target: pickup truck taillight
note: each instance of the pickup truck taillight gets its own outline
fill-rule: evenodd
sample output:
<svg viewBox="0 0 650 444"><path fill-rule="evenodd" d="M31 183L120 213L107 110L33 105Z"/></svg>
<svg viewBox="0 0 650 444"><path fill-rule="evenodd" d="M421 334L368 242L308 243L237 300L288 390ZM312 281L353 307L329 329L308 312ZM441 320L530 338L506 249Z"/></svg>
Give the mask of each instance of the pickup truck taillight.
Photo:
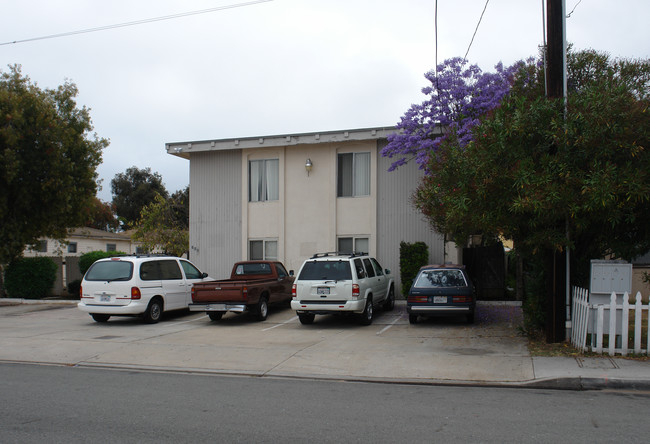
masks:
<svg viewBox="0 0 650 444"><path fill-rule="evenodd" d="M141 299L141 293L139 288L137 287L132 287L131 290L131 297L132 301L133 299L137 300Z"/></svg>
<svg viewBox="0 0 650 444"><path fill-rule="evenodd" d="M192 286L191 291L191 298L194 303L195 301L195 290L194 286Z"/></svg>
<svg viewBox="0 0 650 444"><path fill-rule="evenodd" d="M297 285L294 283L292 286L291 294L292 298L298 297L297 296Z"/></svg>
<svg viewBox="0 0 650 444"><path fill-rule="evenodd" d="M353 284L352 287L352 297L354 298L358 298L360 294L360 288L358 284Z"/></svg>

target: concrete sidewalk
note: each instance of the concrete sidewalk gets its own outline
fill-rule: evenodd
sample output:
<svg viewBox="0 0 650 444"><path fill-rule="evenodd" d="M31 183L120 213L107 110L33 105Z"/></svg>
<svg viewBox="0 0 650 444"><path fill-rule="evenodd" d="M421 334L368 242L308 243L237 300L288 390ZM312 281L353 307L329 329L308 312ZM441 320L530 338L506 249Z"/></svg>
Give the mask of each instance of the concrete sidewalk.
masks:
<svg viewBox="0 0 650 444"><path fill-rule="evenodd" d="M258 323L246 316L226 315L220 322L212 322L202 313L168 315L159 324L147 325L134 318L113 318L106 324L95 323L88 315L77 310L74 301L29 301L0 299L0 361L209 374L243 375L262 377L309 378L357 381L585 390L590 389L627 389L650 390L650 362L604 357L575 358L531 357L517 327L521 324L521 307L503 304L480 304L474 326L455 319L425 320L415 325L409 324L404 301L398 301L393 312L378 312L372 326L362 327L348 317L318 316L314 325L302 326L290 309L273 307L266 322Z"/></svg>

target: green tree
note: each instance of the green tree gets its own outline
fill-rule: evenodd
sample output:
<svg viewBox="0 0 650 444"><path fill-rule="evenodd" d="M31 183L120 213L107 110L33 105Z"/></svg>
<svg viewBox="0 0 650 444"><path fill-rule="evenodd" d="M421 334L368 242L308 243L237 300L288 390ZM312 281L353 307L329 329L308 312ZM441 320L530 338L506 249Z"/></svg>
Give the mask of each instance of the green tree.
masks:
<svg viewBox="0 0 650 444"><path fill-rule="evenodd" d="M650 156L647 149L650 145L650 60L612 60L608 55L592 51L569 52L568 60L569 86L566 119L562 100L544 98L542 65L530 62L520 69L510 92L496 109L484 116L473 130L473 140L462 148L453 132L441 143L438 151L429 157L428 173L414 196L415 204L439 231L452 234L457 242L464 243L468 235L481 233L489 237L501 235L514 240L516 249L526 258L544 249L554 250L573 249L572 280L574 284L587 284L589 260L606 256L629 259L650 249Z"/></svg>
<svg viewBox="0 0 650 444"><path fill-rule="evenodd" d="M179 256L189 251L189 230L183 226L183 221L179 219L178 215L170 199L167 199L161 195L156 195L154 201L143 208L139 219L135 225L135 230L132 239L141 243L145 250L152 251L160 248L164 253Z"/></svg>
<svg viewBox="0 0 650 444"><path fill-rule="evenodd" d="M161 175L156 172L152 173L150 168L140 169L134 166L127 169L125 173L119 173L111 180L111 187L113 199L112 201L116 212L120 220L124 225L129 226L134 224L138 221L142 209L147 205L155 201L156 195L160 195L166 199L168 197L168 193L163 183Z"/></svg>
<svg viewBox="0 0 650 444"><path fill-rule="evenodd" d="M173 211L175 222L177 226L185 230L189 230L189 186L186 187L173 193L169 200Z"/></svg>
<svg viewBox="0 0 650 444"><path fill-rule="evenodd" d="M34 244L41 237L64 239L68 228L83 226L85 221L85 208L92 203L97 189L97 176L96 169L102 159L102 149L108 146L108 141L90 133L93 129L89 112L86 107L78 108L75 100L78 90L74 84L67 82L55 89L41 89L26 76L22 75L20 66L15 65L0 74L0 264L6 264L20 256L26 245Z"/></svg>

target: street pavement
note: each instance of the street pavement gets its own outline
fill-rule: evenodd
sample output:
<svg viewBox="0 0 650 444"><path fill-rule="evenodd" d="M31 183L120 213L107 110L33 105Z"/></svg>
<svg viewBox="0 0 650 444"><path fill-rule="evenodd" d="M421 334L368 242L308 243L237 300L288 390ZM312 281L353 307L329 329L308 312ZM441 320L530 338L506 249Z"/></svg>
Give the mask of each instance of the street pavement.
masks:
<svg viewBox="0 0 650 444"><path fill-rule="evenodd" d="M650 390L650 362L608 357L531 357L520 329L522 322L521 308L511 303L482 303L478 306L475 324L469 325L461 318L421 319L417 325L409 324L404 301L398 301L393 312L378 312L371 326L360 326L354 318L342 316L317 316L314 325L301 325L293 311L285 307L272 307L266 322L256 322L246 315L226 314L221 321L213 322L202 313L167 314L159 324L148 325L135 318L112 317L107 323L95 323L90 316L78 310L74 301L0 299L0 362L13 362L205 374L224 374L257 377L306 378L399 383L584 390L593 389L627 389Z"/></svg>

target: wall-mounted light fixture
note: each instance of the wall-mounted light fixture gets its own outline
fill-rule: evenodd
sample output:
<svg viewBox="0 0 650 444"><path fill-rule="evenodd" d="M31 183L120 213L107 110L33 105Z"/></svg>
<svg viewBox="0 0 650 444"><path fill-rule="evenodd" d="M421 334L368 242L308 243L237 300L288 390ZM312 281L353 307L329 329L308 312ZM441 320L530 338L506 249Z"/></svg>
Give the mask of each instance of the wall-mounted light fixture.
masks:
<svg viewBox="0 0 650 444"><path fill-rule="evenodd" d="M312 161L309 157L306 161L305 166L306 171L307 171L309 177L310 170L311 171L313 167Z"/></svg>

